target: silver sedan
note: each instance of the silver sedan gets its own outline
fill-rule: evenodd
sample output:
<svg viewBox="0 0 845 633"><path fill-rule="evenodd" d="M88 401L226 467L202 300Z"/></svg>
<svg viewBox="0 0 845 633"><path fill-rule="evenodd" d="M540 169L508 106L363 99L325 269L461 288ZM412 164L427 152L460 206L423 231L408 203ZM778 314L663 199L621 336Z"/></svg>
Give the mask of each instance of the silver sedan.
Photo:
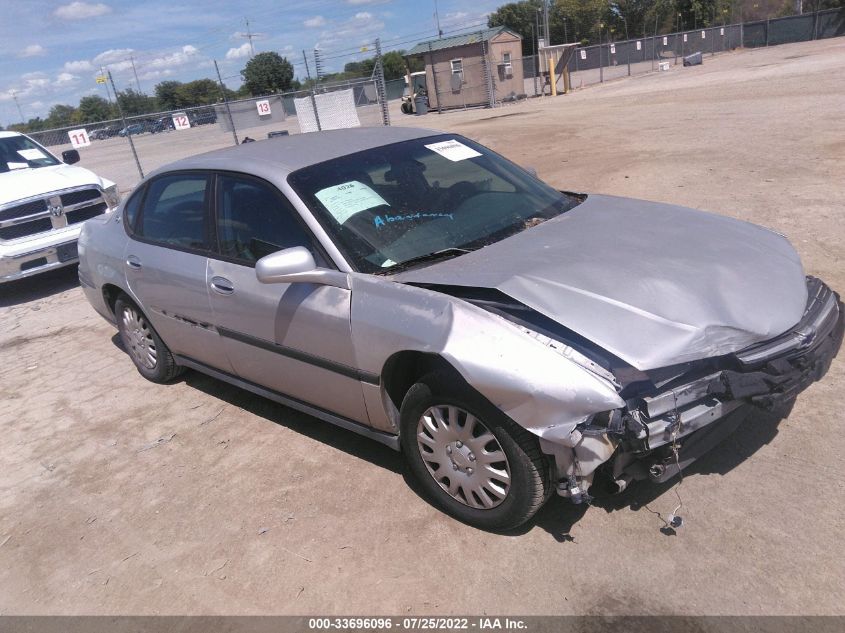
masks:
<svg viewBox="0 0 845 633"><path fill-rule="evenodd" d="M79 244L80 281L93 308L118 327L123 345L142 376L166 383L190 367L400 450L429 498L454 517L485 529L506 530L527 521L554 492L576 503L588 502L594 477L604 477L619 491L635 480L666 481L714 445L757 408L787 407L801 390L825 374L842 341L843 313L839 297L820 281L805 275L795 250L781 234L734 219L665 204L558 191L487 148L459 135L405 128L343 130L283 137L204 154L166 166L146 178L116 213L86 222Z"/></svg>

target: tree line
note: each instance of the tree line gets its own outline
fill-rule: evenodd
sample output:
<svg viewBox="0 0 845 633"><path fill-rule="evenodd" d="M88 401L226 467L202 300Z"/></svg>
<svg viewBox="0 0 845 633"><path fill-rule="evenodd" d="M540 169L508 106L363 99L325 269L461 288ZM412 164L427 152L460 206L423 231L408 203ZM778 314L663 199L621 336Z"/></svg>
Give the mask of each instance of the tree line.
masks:
<svg viewBox="0 0 845 633"><path fill-rule="evenodd" d="M796 11L796 0L553 0L549 9L550 44L577 43L585 46L602 42L621 40L707 27L793 15ZM523 55L532 55L538 27L542 31L542 0L523 0L502 5L487 18L489 27L506 26L522 35ZM803 0L803 13L845 6L845 0Z"/></svg>
<svg viewBox="0 0 845 633"><path fill-rule="evenodd" d="M275 52L263 52L252 57L240 72L243 82L237 91L232 90L211 79L202 79L186 82L167 80L156 84L153 96L130 88L117 92L116 99L125 116L129 117L215 104L223 101L224 92L227 99L248 98L299 90L319 83L371 76L375 65L375 57L347 63L342 72L323 75L318 83L315 79L302 81L295 79L293 66L289 60ZM24 132L31 132L89 124L116 119L119 115L117 105L99 95L89 95L81 98L77 106L56 103L45 118L35 117L25 123L10 125L9 129ZM392 51L382 56L386 80L402 78L406 71L405 51ZM421 69L421 61L412 60L413 69Z"/></svg>

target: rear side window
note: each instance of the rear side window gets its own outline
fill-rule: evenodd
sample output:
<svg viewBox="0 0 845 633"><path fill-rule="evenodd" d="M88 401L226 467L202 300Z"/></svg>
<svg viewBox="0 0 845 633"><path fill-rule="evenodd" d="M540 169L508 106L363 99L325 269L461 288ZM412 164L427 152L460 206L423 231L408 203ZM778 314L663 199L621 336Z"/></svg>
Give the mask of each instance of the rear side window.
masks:
<svg viewBox="0 0 845 633"><path fill-rule="evenodd" d="M149 184L136 234L148 240L179 248L206 250L208 246L206 217L208 176L200 174L176 174L156 179Z"/></svg>
<svg viewBox="0 0 845 633"><path fill-rule="evenodd" d="M311 239L298 220L296 212L280 192L267 183L255 179L231 175L219 175L218 180L218 206L217 229L220 255L251 265L264 256L284 249L299 246L311 247Z"/></svg>
<svg viewBox="0 0 845 633"><path fill-rule="evenodd" d="M124 205L123 212L126 225L132 233L133 231L134 233L138 214L143 196L144 190L140 189L133 194L126 202Z"/></svg>

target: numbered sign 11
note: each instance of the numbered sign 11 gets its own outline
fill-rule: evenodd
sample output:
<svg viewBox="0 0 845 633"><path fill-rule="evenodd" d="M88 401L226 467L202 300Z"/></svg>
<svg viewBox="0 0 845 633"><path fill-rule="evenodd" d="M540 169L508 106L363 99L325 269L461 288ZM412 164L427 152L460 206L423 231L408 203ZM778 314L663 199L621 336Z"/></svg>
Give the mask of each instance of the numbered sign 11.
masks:
<svg viewBox="0 0 845 633"><path fill-rule="evenodd" d="M177 113L172 116L173 123L176 130L182 130L189 129L191 126L189 118L186 113Z"/></svg>
<svg viewBox="0 0 845 633"><path fill-rule="evenodd" d="M615 45L611 45L610 48L610 52L611 54L615 54L616 52Z"/></svg>
<svg viewBox="0 0 845 633"><path fill-rule="evenodd" d="M76 129L68 132L68 135L73 148L77 149L90 146L91 142L86 129Z"/></svg>
<svg viewBox="0 0 845 633"><path fill-rule="evenodd" d="M271 109L270 105L269 100L261 100L256 102L256 106L257 110L259 116L264 116L271 115Z"/></svg>
<svg viewBox="0 0 845 633"><path fill-rule="evenodd" d="M586 60L587 59L587 55L586 51L582 49L580 52L580 57L582 60Z"/></svg>
<svg viewBox="0 0 845 633"><path fill-rule="evenodd" d="M641 41L637 41L636 44L636 48L639 52L640 51L642 46L642 42Z"/></svg>
<svg viewBox="0 0 845 633"><path fill-rule="evenodd" d="M663 46L669 45L668 44L668 38L669 37L665 36L663 38Z"/></svg>

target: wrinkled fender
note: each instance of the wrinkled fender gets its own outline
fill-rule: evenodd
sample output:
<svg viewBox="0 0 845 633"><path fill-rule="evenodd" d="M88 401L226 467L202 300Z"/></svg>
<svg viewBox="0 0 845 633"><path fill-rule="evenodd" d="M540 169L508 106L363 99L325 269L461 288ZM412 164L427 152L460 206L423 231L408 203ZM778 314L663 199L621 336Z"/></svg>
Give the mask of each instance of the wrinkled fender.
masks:
<svg viewBox="0 0 845 633"><path fill-rule="evenodd" d="M592 414L625 406L612 385L522 332L506 320L459 299L429 290L367 275L351 274L352 290L352 335L358 367L365 372L381 375L388 359L399 351L416 351L437 355L449 362L468 383L518 424L541 438L553 442L567 442L575 426Z"/></svg>

